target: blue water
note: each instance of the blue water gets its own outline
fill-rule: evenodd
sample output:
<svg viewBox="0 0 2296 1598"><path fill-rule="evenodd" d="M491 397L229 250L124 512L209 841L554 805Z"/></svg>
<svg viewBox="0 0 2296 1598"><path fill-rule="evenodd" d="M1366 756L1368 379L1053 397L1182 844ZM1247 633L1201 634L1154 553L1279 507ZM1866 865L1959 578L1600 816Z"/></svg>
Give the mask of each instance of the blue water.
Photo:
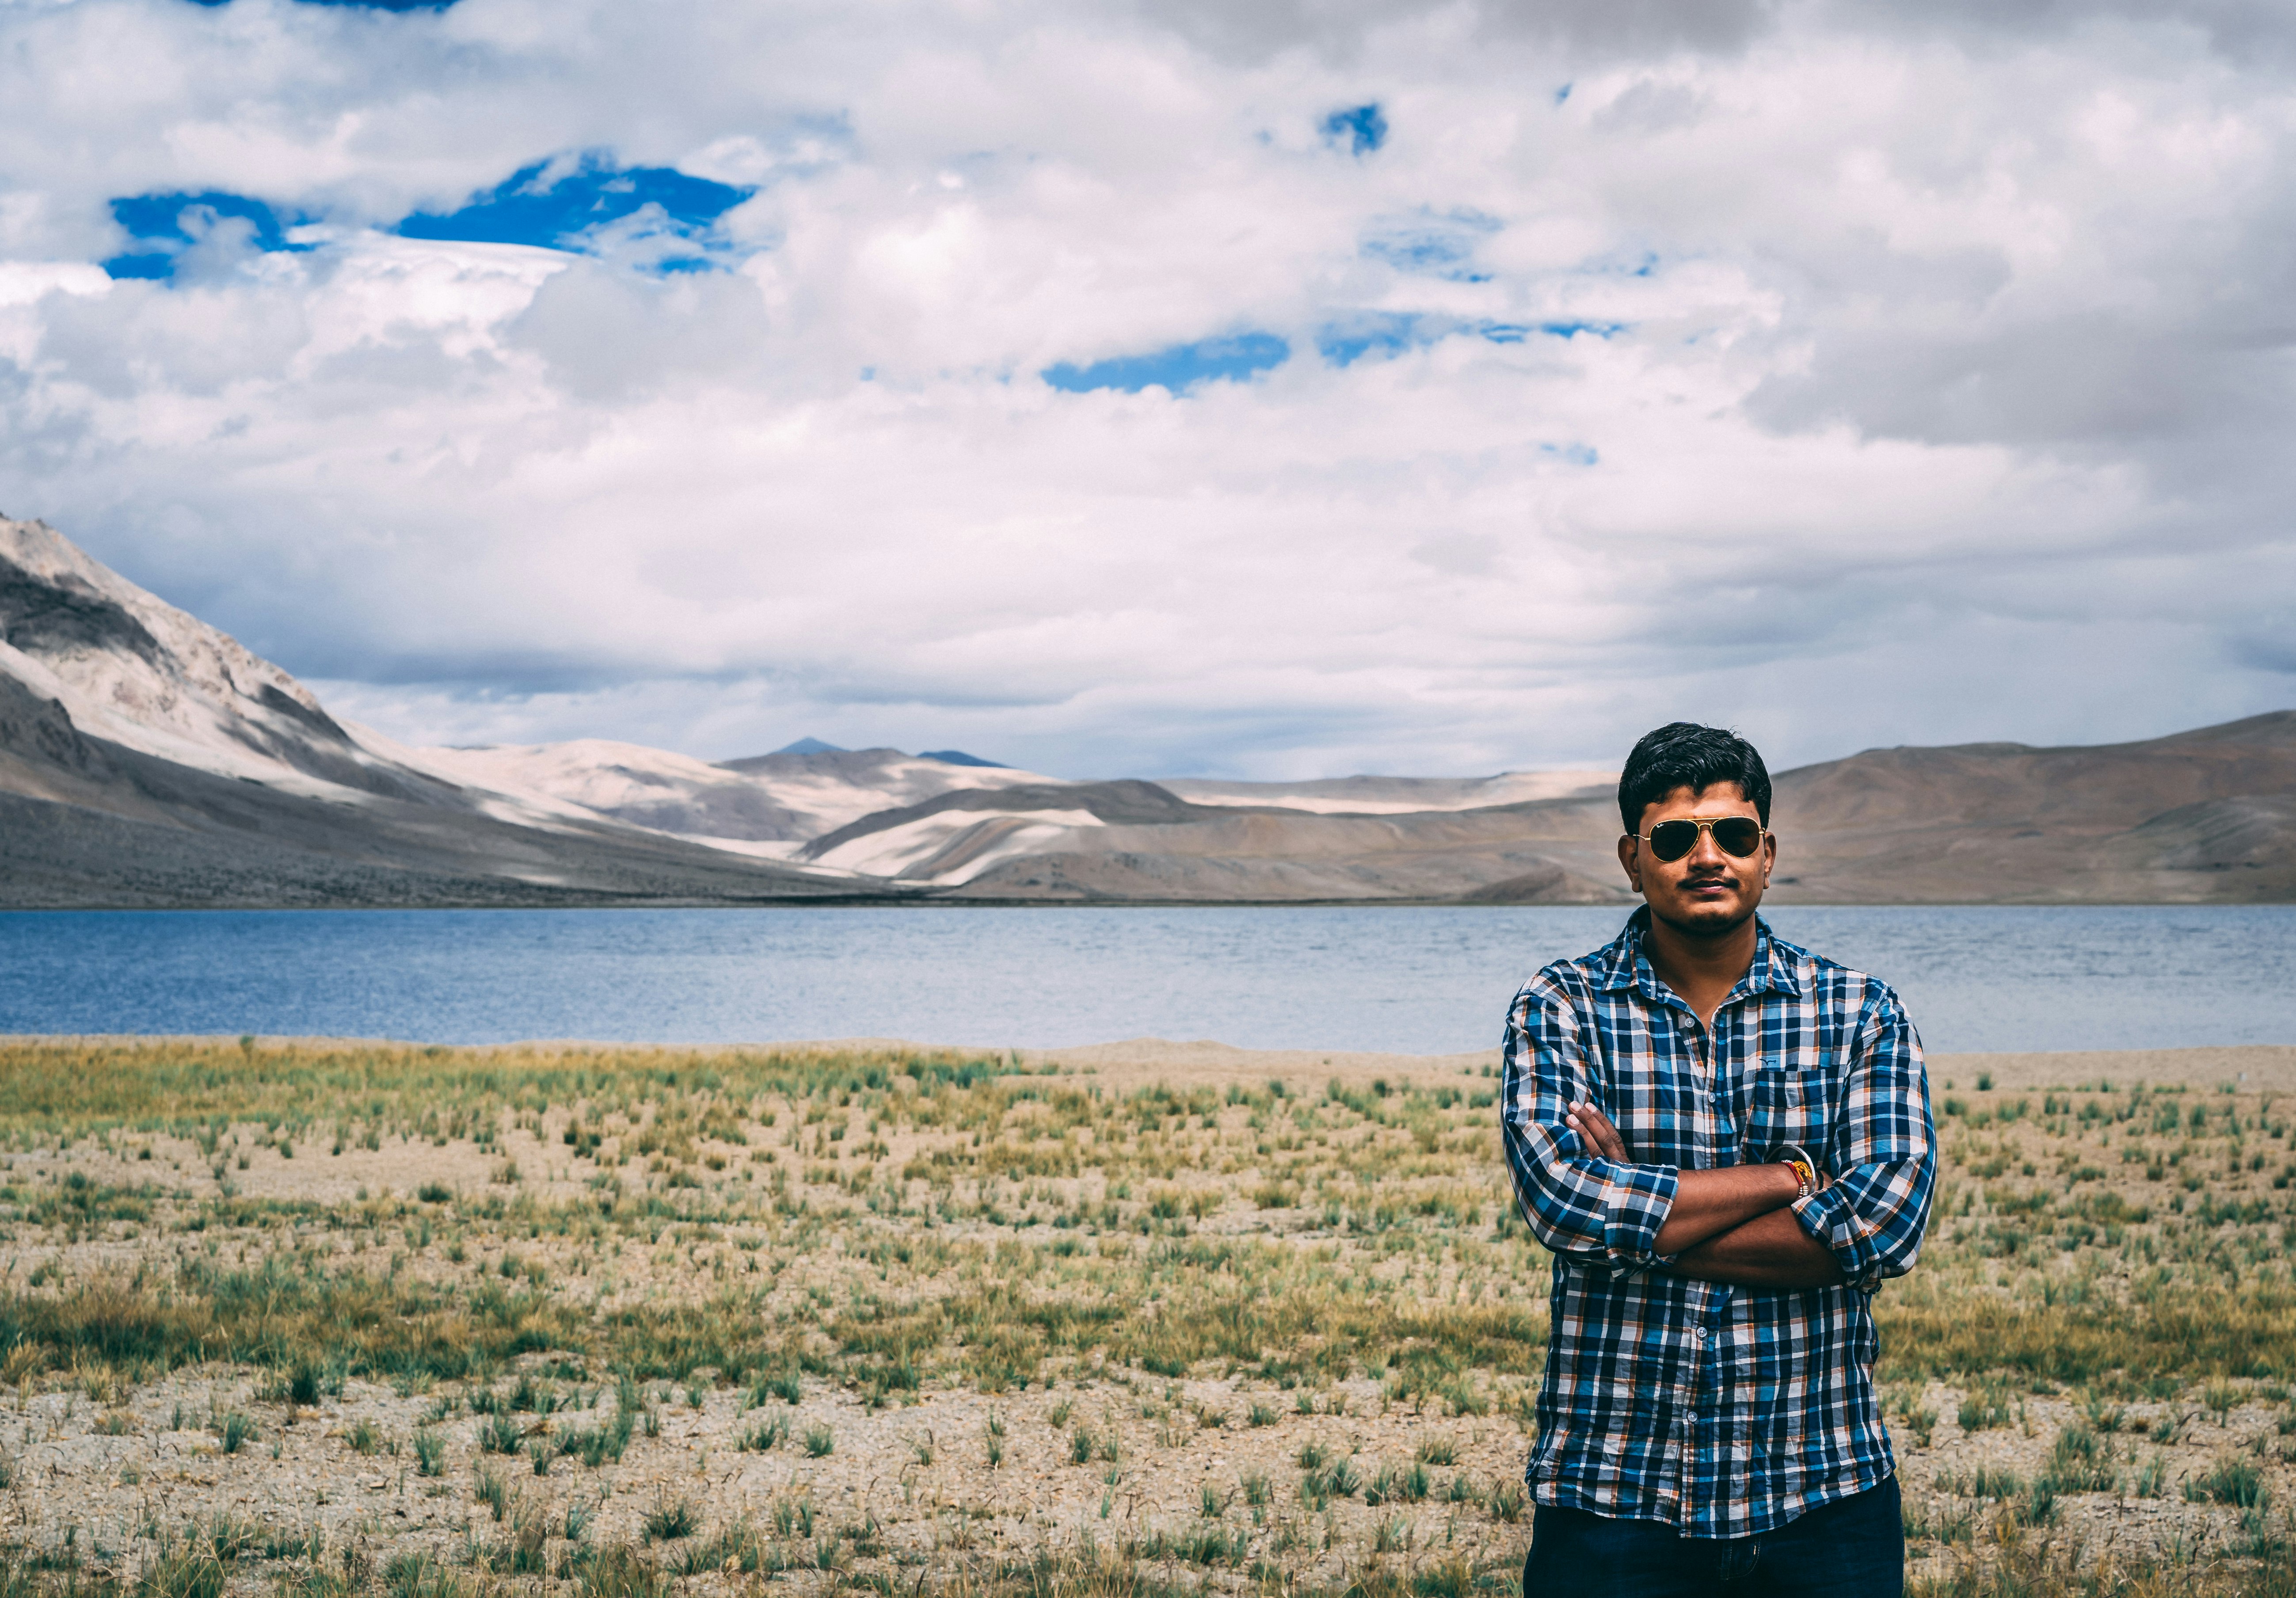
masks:
<svg viewBox="0 0 2296 1598"><path fill-rule="evenodd" d="M1613 908L1205 908L340 911L0 914L0 1032L346 1036L460 1044L551 1037L703 1044L882 1036L974 1046L1057 1046L1153 1036L1249 1046L1445 1053L1495 1045L1511 994L1542 963L1599 946L1624 918ZM1895 983L1934 1053L2296 1043L2296 906L2254 907L1784 907L1770 916L1780 933Z"/></svg>

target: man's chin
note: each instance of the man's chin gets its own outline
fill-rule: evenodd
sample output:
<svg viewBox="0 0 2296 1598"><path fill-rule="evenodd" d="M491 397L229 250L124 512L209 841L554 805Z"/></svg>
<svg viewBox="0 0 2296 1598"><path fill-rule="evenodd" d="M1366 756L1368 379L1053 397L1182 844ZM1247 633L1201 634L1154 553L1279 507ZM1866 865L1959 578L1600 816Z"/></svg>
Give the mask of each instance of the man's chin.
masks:
<svg viewBox="0 0 2296 1598"><path fill-rule="evenodd" d="M1653 906L1653 913L1671 929L1686 937L1704 938L1718 938L1734 932L1754 915L1757 906L1740 896L1733 895L1728 899L1683 906L1670 913L1660 914Z"/></svg>

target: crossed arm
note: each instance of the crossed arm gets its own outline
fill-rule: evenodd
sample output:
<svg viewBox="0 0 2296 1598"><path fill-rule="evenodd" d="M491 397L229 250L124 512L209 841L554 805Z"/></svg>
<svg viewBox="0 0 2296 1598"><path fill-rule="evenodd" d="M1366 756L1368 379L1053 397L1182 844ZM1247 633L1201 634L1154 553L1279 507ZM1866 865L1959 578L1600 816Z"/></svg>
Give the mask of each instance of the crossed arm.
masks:
<svg viewBox="0 0 2296 1598"><path fill-rule="evenodd" d="M1655 1252L1677 1257L1669 1268L1676 1274L1743 1286L1787 1290L1835 1285L1845 1279L1832 1250L1804 1230L1790 1208L1800 1194L1800 1184L1789 1167L1775 1163L1677 1171L1674 1200L1655 1238ZM1605 1159L1624 1162L1629 1159L1622 1138L1604 1114L1590 1102L1570 1104L1565 1122Z"/></svg>

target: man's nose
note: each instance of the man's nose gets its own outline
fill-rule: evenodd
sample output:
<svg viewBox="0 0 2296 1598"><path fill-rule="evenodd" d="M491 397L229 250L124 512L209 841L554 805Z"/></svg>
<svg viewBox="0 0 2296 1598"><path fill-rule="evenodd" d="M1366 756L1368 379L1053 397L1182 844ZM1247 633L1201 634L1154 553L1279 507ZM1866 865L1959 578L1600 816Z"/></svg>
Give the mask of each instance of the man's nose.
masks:
<svg viewBox="0 0 2296 1598"><path fill-rule="evenodd" d="M1708 867L1727 865L1728 857L1716 841L1711 828L1701 828L1697 834L1696 841L1687 859L1693 865Z"/></svg>

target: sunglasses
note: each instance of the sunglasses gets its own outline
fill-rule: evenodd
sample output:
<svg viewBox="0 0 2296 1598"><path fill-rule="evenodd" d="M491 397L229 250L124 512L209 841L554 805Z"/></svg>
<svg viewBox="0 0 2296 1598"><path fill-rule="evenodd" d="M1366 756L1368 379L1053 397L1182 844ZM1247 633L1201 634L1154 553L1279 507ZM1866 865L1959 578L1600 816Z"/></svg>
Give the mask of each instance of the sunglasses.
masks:
<svg viewBox="0 0 2296 1598"><path fill-rule="evenodd" d="M1657 824L1649 834L1635 834L1660 863L1682 859L1696 847L1700 832L1710 832L1717 846L1730 856L1743 858L1755 855L1767 833L1759 821L1745 816L1729 816L1713 819L1674 819Z"/></svg>

